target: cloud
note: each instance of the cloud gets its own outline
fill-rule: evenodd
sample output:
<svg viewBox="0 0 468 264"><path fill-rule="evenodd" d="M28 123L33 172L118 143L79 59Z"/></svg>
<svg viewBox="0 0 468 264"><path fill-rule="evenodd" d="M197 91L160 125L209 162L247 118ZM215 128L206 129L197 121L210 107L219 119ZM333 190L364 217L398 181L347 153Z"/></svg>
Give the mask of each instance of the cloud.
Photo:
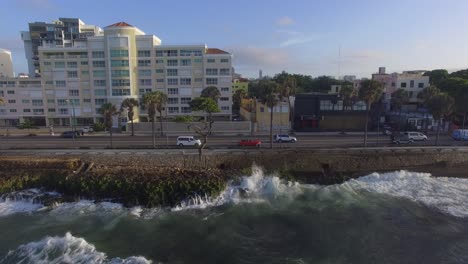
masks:
<svg viewBox="0 0 468 264"><path fill-rule="evenodd" d="M285 16L281 18L276 21L276 24L280 26L288 26L293 24L296 22L293 19L287 16Z"/></svg>
<svg viewBox="0 0 468 264"><path fill-rule="evenodd" d="M277 33L281 34L283 39L285 38L285 40L281 41L279 45L281 46L279 47L285 47L302 44L308 43L316 40L320 38L318 35L309 33L307 34L303 32L284 30L278 30Z"/></svg>

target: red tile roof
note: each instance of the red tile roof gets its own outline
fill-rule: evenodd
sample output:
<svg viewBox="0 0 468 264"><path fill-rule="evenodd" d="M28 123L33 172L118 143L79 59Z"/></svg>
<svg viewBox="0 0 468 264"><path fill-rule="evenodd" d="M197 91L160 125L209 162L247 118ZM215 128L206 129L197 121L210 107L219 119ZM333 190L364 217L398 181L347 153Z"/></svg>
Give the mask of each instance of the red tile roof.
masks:
<svg viewBox="0 0 468 264"><path fill-rule="evenodd" d="M206 54L229 54L229 53L220 49L214 48L208 48L206 52Z"/></svg>
<svg viewBox="0 0 468 264"><path fill-rule="evenodd" d="M133 27L133 26L125 22L120 22L107 26L110 27Z"/></svg>

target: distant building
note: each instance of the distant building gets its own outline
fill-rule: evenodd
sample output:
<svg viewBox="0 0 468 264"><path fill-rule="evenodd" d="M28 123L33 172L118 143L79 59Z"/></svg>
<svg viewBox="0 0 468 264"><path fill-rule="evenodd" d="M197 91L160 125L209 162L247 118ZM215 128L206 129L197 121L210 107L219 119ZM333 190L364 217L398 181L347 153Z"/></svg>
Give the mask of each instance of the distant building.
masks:
<svg viewBox="0 0 468 264"><path fill-rule="evenodd" d="M332 94L339 94L341 90L342 85L331 85L330 91L327 93Z"/></svg>
<svg viewBox="0 0 468 264"><path fill-rule="evenodd" d="M263 74L262 70L259 70L259 79L262 79L263 78Z"/></svg>
<svg viewBox="0 0 468 264"><path fill-rule="evenodd" d="M29 23L29 31L21 31L21 37L24 43L25 53L29 71L29 76L34 77L40 73L39 51L39 47L69 47L76 46L76 42L84 41L89 37L97 35L102 35L103 32L101 28L93 25L87 25L78 18L58 18L60 19L51 23L41 22L37 22Z"/></svg>
<svg viewBox="0 0 468 264"><path fill-rule="evenodd" d="M240 114L244 120L253 122L252 123L253 132L265 132L269 131L270 127L270 121L271 113L270 108L263 104L259 100L253 99L243 99L241 105L240 110ZM288 132L290 128L289 115L289 107L287 101L283 101L273 108L274 115L273 116L273 133L284 133Z"/></svg>
<svg viewBox="0 0 468 264"><path fill-rule="evenodd" d="M0 77L14 77L13 67L11 53L10 51L4 49L0 49Z"/></svg>
<svg viewBox="0 0 468 264"><path fill-rule="evenodd" d="M248 90L249 80L245 78L236 78L238 79L233 79L232 88L232 92L234 93L238 90L244 90L247 94L248 92Z"/></svg>
<svg viewBox="0 0 468 264"><path fill-rule="evenodd" d="M356 80L356 76L354 75L345 75L344 77L343 75L343 80L347 82L354 82Z"/></svg>

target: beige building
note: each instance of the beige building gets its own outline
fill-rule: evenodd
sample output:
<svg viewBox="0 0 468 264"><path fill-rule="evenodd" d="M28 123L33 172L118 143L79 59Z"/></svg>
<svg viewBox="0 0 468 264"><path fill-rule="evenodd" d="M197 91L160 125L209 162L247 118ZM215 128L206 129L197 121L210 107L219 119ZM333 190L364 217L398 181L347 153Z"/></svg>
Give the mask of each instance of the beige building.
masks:
<svg viewBox="0 0 468 264"><path fill-rule="evenodd" d="M12 62L11 51L3 49L0 48L0 77L14 77L13 66Z"/></svg>
<svg viewBox="0 0 468 264"><path fill-rule="evenodd" d="M85 37L80 41L74 41L72 46L57 46L51 45L38 47L41 79L31 79L35 84L40 83L41 90L30 90L42 100L41 111L37 110L36 120L42 118L45 125L65 126L69 125L74 115L77 125L89 125L102 119L99 110L102 104L110 102L118 107L125 98L139 99L147 92L160 91L169 95L164 116L170 118L180 115L202 115L202 113L192 113L188 104L194 97L198 97L203 89L209 86L216 86L222 92L218 103L221 110L218 116L230 117L232 102L232 55L222 50L209 48L205 45L161 45L161 40L153 35L147 35L139 29L124 22L120 22L104 28L103 34ZM4 111L3 120L20 119L25 106L17 103L23 98L17 98L17 100L0 107ZM6 80L0 88L7 98L13 94L8 94L9 89L16 91L14 96L21 95L20 89L29 92L29 86L20 88L20 80ZM134 121L147 120L146 112L138 108ZM125 112L119 120L114 121L115 126L127 122ZM15 82L15 87L7 87L11 83Z"/></svg>
<svg viewBox="0 0 468 264"><path fill-rule="evenodd" d="M242 99L242 103L240 109L240 114L244 120L252 122L252 126L253 132L268 132L270 128L271 109L269 108L258 100L250 99ZM283 133L289 131L290 127L289 116L289 108L288 103L283 101L273 108L273 133Z"/></svg>

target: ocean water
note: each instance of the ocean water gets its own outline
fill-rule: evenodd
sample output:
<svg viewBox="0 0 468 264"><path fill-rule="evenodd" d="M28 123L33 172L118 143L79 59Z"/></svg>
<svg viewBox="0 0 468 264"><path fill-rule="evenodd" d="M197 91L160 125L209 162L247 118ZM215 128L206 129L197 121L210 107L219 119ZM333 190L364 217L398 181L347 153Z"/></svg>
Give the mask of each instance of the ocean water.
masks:
<svg viewBox="0 0 468 264"><path fill-rule="evenodd" d="M337 185L328 186L308 185L282 181L273 175L263 175L262 169L254 167L253 174L230 184L222 194L214 198L202 196L194 197L173 208L125 208L120 204L87 200L46 206L39 203L39 197L45 195L61 195L57 193L47 193L34 189L3 195L0 199L0 263L237 263L462 263L468 263L468 179L431 177L431 174L402 171L381 174L375 173Z"/></svg>

